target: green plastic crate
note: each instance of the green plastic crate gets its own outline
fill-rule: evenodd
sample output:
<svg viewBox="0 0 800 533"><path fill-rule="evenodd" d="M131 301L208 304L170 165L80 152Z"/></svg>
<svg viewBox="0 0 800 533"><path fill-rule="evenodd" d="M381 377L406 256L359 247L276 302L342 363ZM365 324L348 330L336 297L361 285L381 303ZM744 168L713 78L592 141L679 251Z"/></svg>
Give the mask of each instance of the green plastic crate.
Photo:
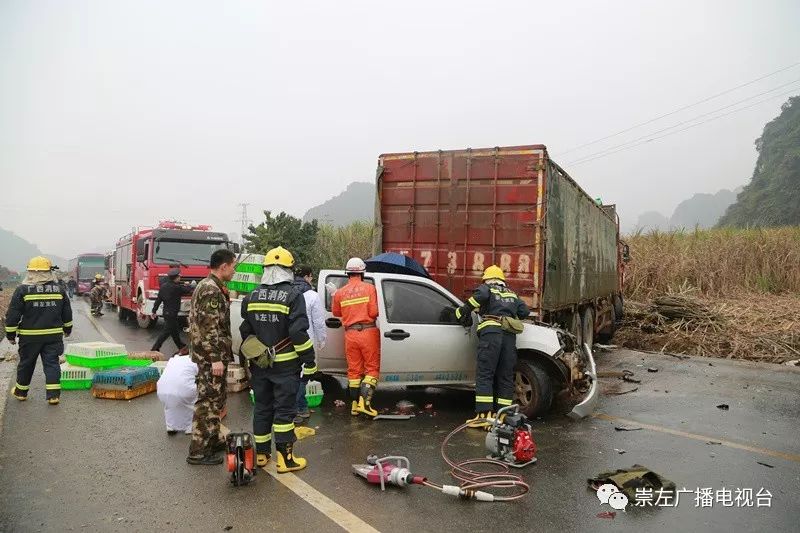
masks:
<svg viewBox="0 0 800 533"><path fill-rule="evenodd" d="M239 263L235 268L235 272L245 273L249 273L256 274L260 276L263 275L264 269L263 265L247 263Z"/></svg>
<svg viewBox="0 0 800 533"><path fill-rule="evenodd" d="M231 281L227 283L230 290L236 291L240 293L250 293L258 287L258 284L237 282Z"/></svg>
<svg viewBox="0 0 800 533"><path fill-rule="evenodd" d="M60 366L61 370L60 381L62 390L87 390L91 388L92 384L92 380L94 373L90 368L78 367L73 366L68 363L64 363Z"/></svg>
<svg viewBox="0 0 800 533"><path fill-rule="evenodd" d="M125 365L126 355L122 354L122 355L109 356L101 358L94 358L69 354L65 354L66 359L71 365L89 368L97 370L103 370L115 368Z"/></svg>
<svg viewBox="0 0 800 533"><path fill-rule="evenodd" d="M320 393L318 394L306 395L306 399L308 404L308 407L312 408L320 406L322 402L324 394Z"/></svg>
<svg viewBox="0 0 800 533"><path fill-rule="evenodd" d="M140 367L146 367L152 365L153 361L148 359L134 359L126 358L121 366Z"/></svg>

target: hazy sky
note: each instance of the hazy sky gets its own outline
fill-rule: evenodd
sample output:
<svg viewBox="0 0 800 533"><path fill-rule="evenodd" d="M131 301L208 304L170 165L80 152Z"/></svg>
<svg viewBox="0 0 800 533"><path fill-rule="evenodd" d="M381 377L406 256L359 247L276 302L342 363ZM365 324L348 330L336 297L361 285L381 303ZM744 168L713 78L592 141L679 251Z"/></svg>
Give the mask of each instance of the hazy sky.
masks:
<svg viewBox="0 0 800 533"><path fill-rule="evenodd" d="M796 80L766 97L800 87L799 66L624 135L564 155L568 149L702 99L800 61L800 1L710 1L428 2L87 1L0 1L0 226L18 233L47 252L66 256L112 245L128 229L169 217L210 224L223 231L238 231L238 202L249 201L251 217L259 219L261 209L284 210L296 215L340 192L352 180L372 181L377 155L384 152L545 143L553 156L590 194L619 204L625 218L654 208L669 214L676 204L693 193L736 187L750 178L756 154L752 144L789 94L652 143L583 164L569 162Z"/></svg>

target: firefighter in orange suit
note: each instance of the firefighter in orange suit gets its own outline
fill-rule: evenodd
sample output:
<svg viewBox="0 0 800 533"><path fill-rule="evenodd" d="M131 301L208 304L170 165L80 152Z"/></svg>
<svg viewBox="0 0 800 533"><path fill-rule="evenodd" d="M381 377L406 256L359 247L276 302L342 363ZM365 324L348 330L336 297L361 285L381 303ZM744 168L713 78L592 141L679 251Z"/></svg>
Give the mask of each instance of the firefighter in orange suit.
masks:
<svg viewBox="0 0 800 533"><path fill-rule="evenodd" d="M351 415L363 414L373 418L378 415L377 411L371 407L371 402L378 382L380 366L380 333L376 323L378 315L377 295L376 288L363 280L366 263L361 258L351 258L347 263L345 270L349 278L348 284L336 291L333 297L332 310L334 316L340 317L345 328L345 349L348 368L348 388L351 401Z"/></svg>

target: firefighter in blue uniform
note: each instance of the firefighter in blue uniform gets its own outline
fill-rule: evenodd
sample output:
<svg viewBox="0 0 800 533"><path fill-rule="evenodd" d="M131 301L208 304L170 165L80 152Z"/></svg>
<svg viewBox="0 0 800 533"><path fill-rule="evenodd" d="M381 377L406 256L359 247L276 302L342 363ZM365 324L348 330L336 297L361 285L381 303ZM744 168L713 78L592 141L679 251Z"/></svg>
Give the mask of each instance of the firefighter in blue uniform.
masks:
<svg viewBox="0 0 800 533"><path fill-rule="evenodd" d="M264 259L265 268L261 284L244 299L241 308L243 321L240 327L244 355L248 358L255 403L253 424L258 466L265 466L270 459L271 443L274 436L276 453L276 469L280 473L303 469L308 462L294 454L293 445L296 440L294 422L298 387L317 371L313 343L308 334L309 327L304 296L293 284L294 278L293 272L294 260L291 253L281 247L269 250ZM245 344L249 344L249 336L254 336L260 343L257 356L245 352Z"/></svg>
<svg viewBox="0 0 800 533"><path fill-rule="evenodd" d="M526 318L530 312L528 306L505 285L505 276L501 268L493 265L485 269L482 280L484 281L462 307L456 310L456 316L464 327L472 326L472 311L478 312L482 319L477 328L478 339L475 402L475 416L467 421L470 427L480 428L487 427L497 409L512 405L514 389L514 369L517 359L515 334L503 328L504 317L515 319Z"/></svg>
<svg viewBox="0 0 800 533"><path fill-rule="evenodd" d="M27 268L27 275L23 283L14 292L5 320L5 329L7 338L13 345L19 339L19 359L16 382L12 394L17 400L26 401L37 359L41 356L45 377L47 402L52 405L59 404L61 391L59 358L64 352L63 337L72 334L72 312L69 298L56 281L52 273L52 264L47 258L39 256L31 259Z"/></svg>

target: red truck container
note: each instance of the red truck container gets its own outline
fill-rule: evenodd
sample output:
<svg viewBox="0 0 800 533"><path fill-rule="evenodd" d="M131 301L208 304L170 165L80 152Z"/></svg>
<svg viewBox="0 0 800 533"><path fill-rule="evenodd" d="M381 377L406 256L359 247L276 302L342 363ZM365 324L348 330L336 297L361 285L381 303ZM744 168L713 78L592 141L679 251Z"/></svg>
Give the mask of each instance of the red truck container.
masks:
<svg viewBox="0 0 800 533"><path fill-rule="evenodd" d="M596 333L604 340L609 339L622 312L623 259L627 260L627 247L620 241L618 217L613 205L602 206L581 189L569 175L549 158L544 144L500 148L382 154L379 158L377 175L375 251L392 251L412 256L426 267L434 279L463 299L479 284L484 268L496 263L505 272L508 285L528 302L536 319L569 328L581 340L593 341Z"/></svg>

